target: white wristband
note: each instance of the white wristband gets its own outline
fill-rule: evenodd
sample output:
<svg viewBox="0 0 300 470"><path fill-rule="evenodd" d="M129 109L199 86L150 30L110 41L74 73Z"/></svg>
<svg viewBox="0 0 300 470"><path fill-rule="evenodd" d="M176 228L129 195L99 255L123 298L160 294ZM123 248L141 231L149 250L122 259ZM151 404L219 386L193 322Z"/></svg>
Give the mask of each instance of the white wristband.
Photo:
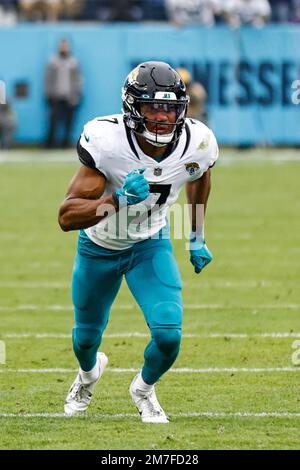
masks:
<svg viewBox="0 0 300 470"><path fill-rule="evenodd" d="M205 240L204 229L204 227L200 228L195 231L191 231L190 236L190 240L197 243L201 243L203 244Z"/></svg>

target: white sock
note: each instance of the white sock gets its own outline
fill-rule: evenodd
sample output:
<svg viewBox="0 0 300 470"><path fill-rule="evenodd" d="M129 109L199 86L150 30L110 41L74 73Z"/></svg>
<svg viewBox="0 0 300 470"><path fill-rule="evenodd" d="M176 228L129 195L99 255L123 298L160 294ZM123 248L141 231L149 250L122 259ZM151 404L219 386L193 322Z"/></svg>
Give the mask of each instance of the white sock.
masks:
<svg viewBox="0 0 300 470"><path fill-rule="evenodd" d="M87 384L96 381L98 378L100 373L99 366L98 357L95 366L89 371L84 371L80 368L79 367L79 372L82 379L83 383Z"/></svg>
<svg viewBox="0 0 300 470"><path fill-rule="evenodd" d="M154 385L150 385L148 384L143 380L141 372L140 372L137 377L135 381L135 385L137 389L143 391L143 392L147 392L151 391Z"/></svg>

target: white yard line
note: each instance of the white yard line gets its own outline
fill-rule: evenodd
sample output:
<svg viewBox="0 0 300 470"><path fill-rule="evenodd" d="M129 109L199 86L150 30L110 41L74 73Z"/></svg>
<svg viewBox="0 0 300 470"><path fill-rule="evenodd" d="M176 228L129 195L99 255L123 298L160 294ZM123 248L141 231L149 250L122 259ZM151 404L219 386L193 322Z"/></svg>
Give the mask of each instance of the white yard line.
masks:
<svg viewBox="0 0 300 470"><path fill-rule="evenodd" d="M215 412L210 411L206 412L199 412L177 413L169 413L170 418L300 418L300 413L296 412L241 412L243 411L235 412ZM137 413L124 413L112 414L90 413L84 415L73 417L65 416L64 413L0 413L0 418L54 418L77 419L101 419L103 420L131 418L139 418Z"/></svg>
<svg viewBox="0 0 300 470"><path fill-rule="evenodd" d="M44 311L68 311L73 310L73 306L71 305L63 305L59 304L59 305L55 304L49 305L25 304L27 305L7 306L0 306L0 311L37 311L35 310ZM132 305L116 305L112 308L114 309L123 310L131 310L135 307Z"/></svg>
<svg viewBox="0 0 300 470"><path fill-rule="evenodd" d="M25 304L27 305L18 305L14 307L12 306L0 306L0 311L30 311L30 310L34 311L38 310L43 311L68 311L73 310L73 306L71 305L63 305L59 304L45 305L29 304ZM115 305L112 309L119 310L132 310L134 307L134 305Z"/></svg>
<svg viewBox="0 0 300 470"><path fill-rule="evenodd" d="M199 289L199 286L207 288L253 288L258 287L262 288L271 287L278 287L282 286L282 280L275 281L263 280L252 280L234 281L221 279L219 280L208 281L202 280L199 282L193 282L187 283L183 288L188 289L195 288ZM0 281L0 288L25 289L71 289L71 282L43 281L19 281L21 282L2 280L4 281ZM284 280L285 283L292 286L300 284L295 280Z"/></svg>
<svg viewBox="0 0 300 470"><path fill-rule="evenodd" d="M59 152L55 151L40 151L30 152L27 149L23 150L1 151L0 164L15 163L33 163L42 165L46 163L48 164L55 163L64 163L79 164L78 160L76 157L74 150L68 151L63 150ZM296 154L296 151L289 152L285 150L285 155L279 152L266 150L263 156L264 149L263 148L259 154L245 155L241 153L235 152L231 155L229 155L230 150L224 150L222 157L217 164L220 166L232 165L236 163L243 164L256 164L260 165L263 163L275 163L300 162L300 156Z"/></svg>
<svg viewBox="0 0 300 470"><path fill-rule="evenodd" d="M64 289L71 288L71 283L55 282L51 282L47 281L43 282L39 281L35 282L20 282L0 281L0 288L24 289L43 289L41 288L48 289Z"/></svg>
<svg viewBox="0 0 300 470"><path fill-rule="evenodd" d="M284 367L262 368L216 368L213 367L209 368L174 368L169 370L169 372L174 373L186 373L199 374L222 373L257 373L296 372L300 373L300 368L294 367ZM0 368L0 373L25 373L23 374L32 373L67 373L76 372L78 369L64 368L20 368L16 369L12 368ZM107 368L105 372L118 373L136 373L141 369L129 368Z"/></svg>
<svg viewBox="0 0 300 470"><path fill-rule="evenodd" d="M235 309L247 309L251 310L260 309L293 309L300 309L300 304L296 303L291 303L281 304L269 304L247 305L239 306L220 304L184 304L184 308L193 310L202 309L224 309L228 310Z"/></svg>
<svg viewBox="0 0 300 470"><path fill-rule="evenodd" d="M55 163L67 163L76 164L78 161L74 155L74 152L72 156L64 155L63 151L60 155L53 155L53 156L45 154L34 157L21 154L17 155L7 153L7 155L0 156L0 164L19 163L31 164L32 163L41 165Z"/></svg>
<svg viewBox="0 0 300 470"><path fill-rule="evenodd" d="M247 338L300 338L300 332L281 332L249 333L235 333L218 332L214 333L183 333L182 338L202 338L204 339L219 338L246 339ZM28 338L41 339L47 338L56 339L70 339L73 335L66 333L32 333L34 332L18 333L13 332L9 333L0 334L0 339L24 339ZM110 339L117 338L132 338L136 337L141 338L148 338L151 336L147 333L139 332L118 332L116 333L112 333L104 334L104 338Z"/></svg>
<svg viewBox="0 0 300 470"><path fill-rule="evenodd" d="M252 310L259 309L288 309L295 310L300 309L300 304L296 303L279 303L269 304L247 305L239 306L241 305L214 304L186 304L185 302L184 307L186 309L192 310L211 309L223 309L228 310L241 309L245 310L246 309ZM49 305L25 304L27 305L7 306L0 306L0 311L19 311L26 310L24 311L33 310L61 311L71 310L73 309L72 305L67 305L55 304ZM114 305L112 310L132 310L137 306L133 304L126 304L122 305Z"/></svg>
<svg viewBox="0 0 300 470"><path fill-rule="evenodd" d="M252 280L247 280L237 281L218 279L220 280L215 280L211 281L201 280L200 282L194 281L188 283L184 285L185 289L195 288L199 289L200 287L211 288L254 288L258 287L261 288L276 287L281 287L283 282L282 280L272 281L262 279ZM284 280L285 285L291 286L295 286L299 285L299 281L293 280Z"/></svg>

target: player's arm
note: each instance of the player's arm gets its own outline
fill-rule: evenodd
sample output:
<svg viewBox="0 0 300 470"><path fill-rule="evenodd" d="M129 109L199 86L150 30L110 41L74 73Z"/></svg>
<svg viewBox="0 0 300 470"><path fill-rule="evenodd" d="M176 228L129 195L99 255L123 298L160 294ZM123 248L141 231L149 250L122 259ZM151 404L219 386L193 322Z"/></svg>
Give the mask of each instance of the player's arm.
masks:
<svg viewBox="0 0 300 470"><path fill-rule="evenodd" d="M200 273L203 268L213 259L212 255L205 243L204 228L204 218L211 187L211 169L217 160L219 155L217 141L212 131L201 127L205 132L202 136L202 141L200 146L195 153L195 159L198 163L199 169L202 168L203 172L202 176L198 179L197 173L191 177L186 186L187 198L191 208L191 219L190 250L190 260L194 267L196 273Z"/></svg>
<svg viewBox="0 0 300 470"><path fill-rule="evenodd" d="M112 195L102 196L104 192L106 183L106 178L102 173L95 169L84 166L82 166L74 176L70 184L65 198L60 207L58 219L59 224L63 231L77 230L87 228L96 224L106 217L114 213L118 210L118 205Z"/></svg>
<svg viewBox="0 0 300 470"><path fill-rule="evenodd" d="M190 260L195 269L195 273L200 273L203 268L212 260L212 255L206 246L204 234L204 218L211 187L211 171L209 168L200 178L186 184L186 188L187 200L190 206L191 231L190 240Z"/></svg>
<svg viewBox="0 0 300 470"><path fill-rule="evenodd" d="M139 203L148 197L150 188L148 183L143 174L145 169L133 170L127 174L122 187L110 195L103 196L106 183L106 178L101 172L93 168L82 166L74 177L71 182L65 199L60 207L59 214L59 223L63 231L77 230L90 227L97 224L103 219L110 216L120 209L120 207Z"/></svg>
<svg viewBox="0 0 300 470"><path fill-rule="evenodd" d="M190 205L191 209L191 216L190 214L192 231L195 232L203 227L204 217L211 188L211 171L209 168L202 176L202 177L186 184L186 190L187 200Z"/></svg>

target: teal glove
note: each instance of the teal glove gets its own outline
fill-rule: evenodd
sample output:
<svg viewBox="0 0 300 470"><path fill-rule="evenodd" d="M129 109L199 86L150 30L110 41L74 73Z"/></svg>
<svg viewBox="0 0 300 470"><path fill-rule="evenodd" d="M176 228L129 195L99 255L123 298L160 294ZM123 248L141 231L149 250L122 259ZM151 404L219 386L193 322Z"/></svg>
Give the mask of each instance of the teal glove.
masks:
<svg viewBox="0 0 300 470"><path fill-rule="evenodd" d="M150 191L150 187L148 182L143 174L146 169L138 169L128 173L124 181L123 186L112 195L119 206L133 205L141 202L147 198Z"/></svg>
<svg viewBox="0 0 300 470"><path fill-rule="evenodd" d="M203 268L209 263L211 262L213 258L212 254L207 247L206 242L205 244L204 234L196 235L196 232L191 232L190 239L190 260L195 269L195 273L200 273Z"/></svg>

